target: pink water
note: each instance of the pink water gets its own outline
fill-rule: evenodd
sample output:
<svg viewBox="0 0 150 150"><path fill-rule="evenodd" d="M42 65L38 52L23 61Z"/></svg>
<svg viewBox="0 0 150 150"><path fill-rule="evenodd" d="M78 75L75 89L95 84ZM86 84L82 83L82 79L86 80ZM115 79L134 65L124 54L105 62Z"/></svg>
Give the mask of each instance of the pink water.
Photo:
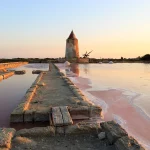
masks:
<svg viewBox="0 0 150 150"><path fill-rule="evenodd" d="M105 121L113 119L120 124L128 131L129 135L133 136L140 142L144 145L146 149L150 149L150 90L150 64L134 63L133 64L129 63L117 63L115 64L71 64L71 67L66 67L62 64L57 64L61 71L65 73L82 91L94 104L101 106L103 110L104 116L103 120Z"/></svg>
<svg viewBox="0 0 150 150"><path fill-rule="evenodd" d="M32 70L40 69L47 70L48 70L48 64L27 64L27 65L16 68L15 70L26 70L26 74L22 75L14 75L4 80L0 81L0 127L8 127L10 126L10 122L9 121L11 112L15 109L17 105L18 105L25 94L27 90L35 80L37 76L36 74L32 74Z"/></svg>

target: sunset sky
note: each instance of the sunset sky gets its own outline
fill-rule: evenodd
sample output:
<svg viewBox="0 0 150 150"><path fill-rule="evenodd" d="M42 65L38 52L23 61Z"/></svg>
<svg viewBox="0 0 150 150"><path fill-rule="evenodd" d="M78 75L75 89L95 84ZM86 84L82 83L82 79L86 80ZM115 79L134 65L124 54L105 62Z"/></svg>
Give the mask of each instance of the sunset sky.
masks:
<svg viewBox="0 0 150 150"><path fill-rule="evenodd" d="M90 57L101 58L110 58L130 57L130 58L135 57L142 56L145 54L150 53L150 0L1 0L0 3L0 58L7 58L22 57L26 58L31 57L37 57L41 58L52 57L64 57L65 53L66 40L73 28L75 34L79 41L80 57L86 50L88 51L93 50Z"/></svg>

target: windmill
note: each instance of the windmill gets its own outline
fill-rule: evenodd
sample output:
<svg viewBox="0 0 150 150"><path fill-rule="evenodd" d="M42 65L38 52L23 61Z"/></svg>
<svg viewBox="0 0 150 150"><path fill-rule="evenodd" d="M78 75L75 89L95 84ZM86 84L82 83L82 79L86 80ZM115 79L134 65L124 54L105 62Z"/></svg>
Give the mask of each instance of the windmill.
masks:
<svg viewBox="0 0 150 150"><path fill-rule="evenodd" d="M83 54L83 58L85 58L89 57L89 54L94 50L92 50L89 52L85 51L87 52Z"/></svg>

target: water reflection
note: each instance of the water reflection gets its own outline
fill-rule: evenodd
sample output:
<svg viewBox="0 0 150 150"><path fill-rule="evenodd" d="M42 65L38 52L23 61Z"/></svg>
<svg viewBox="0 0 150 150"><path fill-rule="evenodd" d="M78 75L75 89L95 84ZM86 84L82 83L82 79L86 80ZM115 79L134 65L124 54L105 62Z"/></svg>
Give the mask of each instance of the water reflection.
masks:
<svg viewBox="0 0 150 150"><path fill-rule="evenodd" d="M22 98L27 90L31 85L33 83L37 76L37 74L32 74L32 70L38 69L43 70L48 70L48 64L27 64L27 65L16 68L15 69L15 70L26 70L26 74L22 75L14 75L11 77L5 80L0 81L0 127L9 127L9 122L10 114L13 110L20 102ZM12 70L14 70L14 69L13 67Z"/></svg>
<svg viewBox="0 0 150 150"><path fill-rule="evenodd" d="M83 64L83 70L85 74L89 74L89 64Z"/></svg>
<svg viewBox="0 0 150 150"><path fill-rule="evenodd" d="M65 72L67 76L79 76L79 65L75 63L72 63L71 65L65 68Z"/></svg>

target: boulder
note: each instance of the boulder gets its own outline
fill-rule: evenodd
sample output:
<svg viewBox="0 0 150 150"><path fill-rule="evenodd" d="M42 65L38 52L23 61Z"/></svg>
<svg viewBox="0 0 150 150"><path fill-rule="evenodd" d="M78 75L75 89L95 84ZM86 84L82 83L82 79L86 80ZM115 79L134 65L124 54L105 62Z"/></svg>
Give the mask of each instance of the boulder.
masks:
<svg viewBox="0 0 150 150"><path fill-rule="evenodd" d="M110 143L113 144L120 138L124 136L128 136L128 133L118 124L113 121L107 121L109 122L104 122L100 123L100 124L102 128L102 130L106 132L106 135Z"/></svg>
<svg viewBox="0 0 150 150"><path fill-rule="evenodd" d="M125 136L123 137L122 137L115 142L115 144L116 150L146 150L132 137Z"/></svg>

